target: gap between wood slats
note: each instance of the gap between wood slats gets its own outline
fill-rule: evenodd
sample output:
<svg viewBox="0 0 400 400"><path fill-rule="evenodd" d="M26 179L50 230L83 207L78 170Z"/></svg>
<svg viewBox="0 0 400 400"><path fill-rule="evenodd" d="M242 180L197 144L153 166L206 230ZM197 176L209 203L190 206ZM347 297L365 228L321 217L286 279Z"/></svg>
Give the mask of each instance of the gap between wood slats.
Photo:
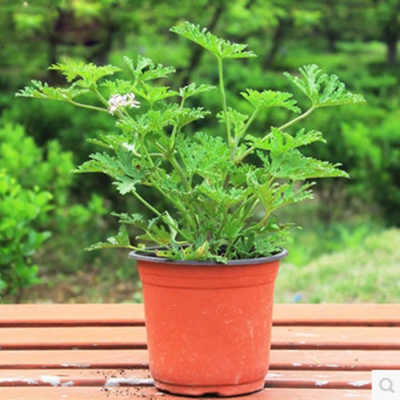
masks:
<svg viewBox="0 0 400 400"><path fill-rule="evenodd" d="M69 370L74 369L148 369L148 354L146 350L82 350L72 351L62 350L40 351L31 350L29 351L0 351L0 370L38 369L42 370L57 369ZM270 360L270 371L277 370L287 370L302 371L307 370L330 371L370 371L374 369L400 369L400 351L326 350L272 350Z"/></svg>
<svg viewBox="0 0 400 400"><path fill-rule="evenodd" d="M14 350L19 349L24 350L55 349L146 349L146 333L144 327L115 327L111 328L105 327L101 329L89 327L68 328L0 328L0 350ZM400 327L393 328L383 327L364 328L360 327L339 327L335 328L325 327L272 327L272 349L341 349L360 350L364 349L377 350L400 350Z"/></svg>
<svg viewBox="0 0 400 400"><path fill-rule="evenodd" d="M29 370L0 371L0 387L35 386L85 386L108 387L155 386L148 370L117 369L119 370ZM299 371L273 370L267 375L265 385L269 388L310 388L333 389L371 389L371 371L347 371L344 375L343 371Z"/></svg>
<svg viewBox="0 0 400 400"><path fill-rule="evenodd" d="M59 387L51 388L47 387L43 388L31 387L17 387L15 388L0 388L0 398L4 399L33 400L31 399L50 400L60 399L67 400L99 400L103 399L112 400L120 400L121 398L154 400L158 399L167 400L176 400L177 397L162 393L153 388L144 387L138 388L134 387L106 388L84 387ZM256 393L246 396L246 399L257 400L308 400L312 399L325 400L340 400L345 399L366 400L370 400L371 396L371 391L367 390L348 390L304 389L292 389L268 388ZM201 399L215 399L215 397L208 397L206 396ZM189 397L180 397L181 400Z"/></svg>

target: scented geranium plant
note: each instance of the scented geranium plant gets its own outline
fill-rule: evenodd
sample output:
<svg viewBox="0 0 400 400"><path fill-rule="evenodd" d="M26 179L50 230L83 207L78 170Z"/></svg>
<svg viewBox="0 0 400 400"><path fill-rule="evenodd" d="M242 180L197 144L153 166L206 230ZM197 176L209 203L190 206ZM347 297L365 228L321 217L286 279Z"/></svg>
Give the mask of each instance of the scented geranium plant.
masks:
<svg viewBox="0 0 400 400"><path fill-rule="evenodd" d="M248 116L229 106L224 81L224 64L227 60L256 57L245 45L233 43L217 37L206 30L187 22L181 26L173 27L171 31L197 44L214 55L219 78L218 86L192 83L185 87L161 86L157 80L165 81L175 72L174 68L162 66L140 55L135 62L128 58L123 58L132 79L109 79L121 69L114 66L97 66L69 60L49 67L61 72L69 83L68 87L56 88L34 80L32 86L20 91L19 96L62 101L108 114L116 119L116 132L89 140L105 150L91 155L89 160L78 168L78 172L101 172L111 177L116 188L121 195L132 195L151 212L148 218L137 212L115 214L122 224L119 233L105 242L94 245L90 249L118 247L134 249L156 246L156 255L173 259L225 261L269 256L280 250L286 241L293 224L280 224L274 217L274 212L283 207L311 198L314 178L348 177L337 165L302 155L300 148L324 140L320 131L290 128L319 108L360 103L364 102L363 96L349 93L337 76L324 74L316 65L307 65L299 69L300 73L295 76L285 73L286 77L309 98L310 106L306 111L301 110L292 94L278 91L249 89L239 94L244 102L249 102L253 110ZM273 107L281 107L297 115L281 126L265 126L261 132L253 131L252 124L261 111ZM190 97L216 90L222 107L215 116L203 107L188 107ZM205 118L214 118L219 134L209 134L207 130L195 132L188 125ZM138 245L131 245L127 226L134 225L144 233L136 238ZM146 198L149 188L162 200L157 208ZM84 103L80 98L88 99L88 94L94 96L96 102Z"/></svg>

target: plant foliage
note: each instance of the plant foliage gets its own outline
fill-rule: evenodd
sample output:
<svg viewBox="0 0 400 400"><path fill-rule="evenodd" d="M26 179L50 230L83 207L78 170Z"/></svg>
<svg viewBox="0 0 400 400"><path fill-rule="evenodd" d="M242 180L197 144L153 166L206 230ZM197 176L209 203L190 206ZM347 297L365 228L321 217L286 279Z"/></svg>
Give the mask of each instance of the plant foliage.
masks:
<svg viewBox="0 0 400 400"><path fill-rule="evenodd" d="M45 214L50 208L51 194L45 191L23 189L14 178L10 177L4 170L0 170L0 299L7 295L15 295L23 288L38 282L37 275L38 267L33 264L32 257L44 241L50 236L49 232L39 232L35 229L34 224L42 214Z"/></svg>
<svg viewBox="0 0 400 400"><path fill-rule="evenodd" d="M312 179L330 177L347 177L339 165L304 156L300 148L324 139L319 131L301 129L293 134L288 128L302 120L317 108L365 102L362 96L350 93L335 75L327 76L315 64L300 68L300 76L285 75L311 100L310 109L302 111L291 93L268 90L260 91L250 89L240 94L253 108L252 114L246 115L228 106L223 73L224 59L254 57L254 53L246 50L247 46L226 41L193 24L186 23L170 30L198 44L217 58L221 110L216 116L221 126L221 135L215 136L206 131L193 133L185 130L186 125L209 116L210 112L201 107L188 105L187 98L216 89L204 83L197 85L193 83L173 91L169 86L160 86L153 80L168 78L175 69L155 64L147 58L139 56L135 64L131 59L124 58L133 80L100 80L118 71L112 66L99 67L69 61L52 67L60 70L71 84L69 88L49 88L46 84L34 83L35 88L27 88L19 92L20 96L61 100L79 106L110 113L117 119L118 133L107 134L92 140L104 150L91 155L89 160L78 168L78 172L101 172L111 177L116 188L123 195L131 194L154 215L148 219L136 212L117 215L122 226L118 234L91 248L123 247L128 248L143 248L144 244L132 246L126 226L134 225L142 230L144 234L137 238L140 243L150 243L159 246L158 255L175 259L213 260L221 262L234 259L253 258L274 254L285 242L293 225L280 223L274 219L274 212L282 207L311 198ZM252 132L252 124L260 112L271 107L279 107L299 115L280 127L266 126L262 132ZM149 188L166 200L168 207L160 209L148 201L146 194ZM93 94L99 105L87 104L76 99L84 92Z"/></svg>

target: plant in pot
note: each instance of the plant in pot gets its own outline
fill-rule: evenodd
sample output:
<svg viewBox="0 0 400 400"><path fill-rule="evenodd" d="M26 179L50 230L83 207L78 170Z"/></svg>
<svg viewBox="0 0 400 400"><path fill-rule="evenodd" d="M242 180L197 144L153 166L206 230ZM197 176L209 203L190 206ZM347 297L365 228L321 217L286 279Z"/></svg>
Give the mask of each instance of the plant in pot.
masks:
<svg viewBox="0 0 400 400"><path fill-rule="evenodd" d="M158 388L174 393L189 395L216 393L223 396L243 394L261 389L268 370L274 283L280 260L288 254L283 247L293 226L274 220L274 212L283 207L311 198L314 178L347 177L338 165L308 157L301 153L300 148L324 139L320 131L300 129L293 131L292 127L318 108L365 102L363 97L350 93L335 75L327 76L315 65L303 66L297 76L286 74L287 78L309 98L311 106L302 112L292 94L278 91L249 89L241 93L242 99L252 107L252 113L246 114L229 107L224 80L224 64L226 60L247 58L256 56L244 46L217 37L204 29L187 22L170 30L214 54L219 80L217 87L202 83L173 89L154 83L158 79L168 79L175 69L155 64L148 58L139 55L135 64L130 58L124 57L131 79L109 79L121 69L114 66L97 66L69 60L50 67L64 74L71 86L56 88L33 80L33 86L18 92L20 96L58 100L112 115L116 120L117 132L90 139L105 150L91 155L89 160L78 168L77 172L100 172L109 175L121 195L133 195L141 205L150 211L150 218L135 212L115 214L122 224L118 234L105 242L94 245L90 249L120 247L135 250L129 255L136 260L143 286L151 374ZM210 112L202 107L189 105L191 97L216 90L222 107L216 114L217 135L191 129L188 125L209 117ZM258 115L270 107L280 107L299 115L280 126L266 126L262 132L254 132L251 125ZM131 224L144 232L137 240L141 244L131 245L127 228ZM164 200L156 206L149 200L154 194ZM89 95L94 96L96 102L84 102Z"/></svg>

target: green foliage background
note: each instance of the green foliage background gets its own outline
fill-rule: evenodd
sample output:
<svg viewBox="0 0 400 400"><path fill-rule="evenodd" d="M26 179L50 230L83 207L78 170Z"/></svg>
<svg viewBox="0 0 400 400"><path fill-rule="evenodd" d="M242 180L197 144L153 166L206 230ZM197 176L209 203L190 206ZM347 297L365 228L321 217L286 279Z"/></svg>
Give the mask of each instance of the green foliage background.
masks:
<svg viewBox="0 0 400 400"><path fill-rule="evenodd" d="M57 71L46 71L47 66L69 58L93 62L100 65L111 63L122 66L124 54L134 59L139 54L178 68L179 85L195 81L217 82L208 57L168 32L169 27L187 20L207 27L216 34L239 43L246 43L259 57L227 65L225 79L232 92L241 92L248 87L286 91L289 84L282 76L283 71L295 72L300 65L316 63L327 73L335 73L345 82L349 90L363 94L369 104L314 113L304 128L323 131L328 145L314 145L310 151L311 156L341 163L351 176L350 180L327 181L317 185L317 200L292 215L281 215L308 229L319 229L344 247L343 230L350 233L361 224L375 230L377 226L396 227L400 226L400 68L398 56L398 43L400 36L400 0L375 1L371 0L304 1L284 0L209 0L181 1L179 7L171 7L170 2L150 0L56 0L35 0L23 2L3 0L0 6L0 168L26 190L48 191L53 195L52 208L28 223L32 230L52 232L52 238L41 244L32 263L39 265L42 279L53 282L57 274L75 274L95 270L98 277L110 269L110 264L117 264L118 278L135 278L125 254L85 253L81 250L115 230L115 221L105 216L110 208L119 212L140 207L131 200L120 199L106 178L99 175L81 176L68 173L72 168L85 160L94 147L82 139L114 130L113 119L54 102L29 101L14 97L14 93L34 79L55 83L61 82ZM285 111L275 110L261 116L258 127L278 125L286 118ZM293 247L305 247L304 254L317 252L313 243L317 240L301 232ZM202 99L212 110L219 102L216 92L204 93ZM292 263L306 264L310 259L298 256L294 249Z"/></svg>

